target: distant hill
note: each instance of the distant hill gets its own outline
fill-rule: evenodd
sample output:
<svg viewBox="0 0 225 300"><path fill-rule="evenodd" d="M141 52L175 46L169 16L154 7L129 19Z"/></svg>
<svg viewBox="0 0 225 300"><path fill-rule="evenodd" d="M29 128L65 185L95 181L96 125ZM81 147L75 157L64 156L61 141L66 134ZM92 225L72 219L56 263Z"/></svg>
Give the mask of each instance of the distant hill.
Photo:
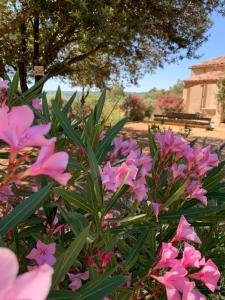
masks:
<svg viewBox="0 0 225 300"><path fill-rule="evenodd" d="M62 95L67 98L71 97L72 95L76 90L72 91L62 91ZM142 96L146 94L145 92L126 92L127 95L131 94L134 95ZM46 91L49 98L50 97L54 97L56 92L57 91L48 90L50 91ZM101 93L97 91L92 91L91 90L90 95L100 96ZM81 96L82 92L81 91L77 91L77 96Z"/></svg>

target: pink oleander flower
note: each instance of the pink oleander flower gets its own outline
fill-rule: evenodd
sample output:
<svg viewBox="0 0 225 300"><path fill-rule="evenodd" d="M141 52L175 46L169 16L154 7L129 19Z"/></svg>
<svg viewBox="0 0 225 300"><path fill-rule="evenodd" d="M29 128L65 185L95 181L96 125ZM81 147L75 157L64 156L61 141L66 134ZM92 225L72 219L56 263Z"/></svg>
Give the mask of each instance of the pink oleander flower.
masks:
<svg viewBox="0 0 225 300"><path fill-rule="evenodd" d="M168 208L162 206L164 205L161 204L156 202L152 202L152 209L156 219L156 222L158 222L158 216L160 211L168 211Z"/></svg>
<svg viewBox="0 0 225 300"><path fill-rule="evenodd" d="M140 179L136 180L134 185L130 188L133 195L133 198L139 202L140 202L146 199L148 195L148 188L146 186L146 182L144 178L142 176Z"/></svg>
<svg viewBox="0 0 225 300"><path fill-rule="evenodd" d="M158 276L152 275L150 276L155 279L165 286L166 290L167 298L169 300L181 300L181 298L180 294L182 294L185 288L186 283L189 282L188 278L186 277L187 273L187 270L178 262L176 262L172 268L162 276Z"/></svg>
<svg viewBox="0 0 225 300"><path fill-rule="evenodd" d="M36 125L31 127L34 119L34 115L31 109L27 106L24 105L22 106L13 107L9 113L4 107L0 109L0 140L2 140L11 146L11 152L17 152L28 146L33 146L38 147L43 146L47 146L52 142L43 136L48 133L51 127L51 123L44 125Z"/></svg>
<svg viewBox="0 0 225 300"><path fill-rule="evenodd" d="M113 228L114 227L120 226L120 223L118 222L109 222L106 220L111 219L118 218L120 215L120 211L116 210L112 210L104 216L104 220L101 224L101 226L102 228L111 227Z"/></svg>
<svg viewBox="0 0 225 300"><path fill-rule="evenodd" d="M36 162L29 167L21 176L23 178L28 176L47 175L51 177L56 181L62 185L66 185L68 181L71 177L71 173L64 173L64 172L67 167L69 155L65 152L60 152L54 153L55 145L55 139L52 139L52 143L47 147L42 147L40 151Z"/></svg>
<svg viewBox="0 0 225 300"><path fill-rule="evenodd" d="M56 250L56 243L46 244L43 243L39 240L38 239L36 246L36 248L33 248L30 253L25 257L32 260L35 260L39 266L44 264L46 263L51 266L55 265L56 259L54 255Z"/></svg>
<svg viewBox="0 0 225 300"><path fill-rule="evenodd" d="M161 132L157 132L155 135L157 141L159 145L164 156L166 156L173 152L182 152L187 147L188 143L181 135L178 135L171 131L172 130L166 130L168 131Z"/></svg>
<svg viewBox="0 0 225 300"><path fill-rule="evenodd" d="M0 77L0 91L6 91L8 89L9 85L9 81L7 80L2 80Z"/></svg>
<svg viewBox="0 0 225 300"><path fill-rule="evenodd" d="M191 181L186 187L186 191L189 195L190 198L193 199L199 200L204 206L207 206L207 197L204 195L208 192L206 190L202 188L201 183L197 181Z"/></svg>
<svg viewBox="0 0 225 300"><path fill-rule="evenodd" d="M89 272L87 271L83 273L72 274L68 274L69 278L71 282L68 287L74 291L82 287L82 280L88 280L89 276Z"/></svg>
<svg viewBox="0 0 225 300"><path fill-rule="evenodd" d="M185 176L185 172L184 174L185 170L186 172L187 166L183 164L176 165L178 164L174 163L171 168L173 177L175 178L179 177L184 178Z"/></svg>
<svg viewBox="0 0 225 300"><path fill-rule="evenodd" d="M42 103L41 99L37 98L36 98L32 100L32 105L36 110L41 112L42 110Z"/></svg>
<svg viewBox="0 0 225 300"><path fill-rule="evenodd" d="M184 240L188 240L197 243L201 243L201 241L197 235L194 229L187 221L183 215L182 215L180 219L178 227L175 235L173 239L172 238L172 242Z"/></svg>
<svg viewBox="0 0 225 300"><path fill-rule="evenodd" d="M186 282L184 286L182 300L206 300L208 299L195 288L195 283L193 282Z"/></svg>
<svg viewBox="0 0 225 300"><path fill-rule="evenodd" d="M156 268L161 269L159 268L171 267L175 265L178 261L177 259L176 259L179 253L178 249L173 246L172 243L164 243L163 241L159 254L160 255L160 259L156 266Z"/></svg>
<svg viewBox="0 0 225 300"><path fill-rule="evenodd" d="M18 262L16 257L14 253L10 250L6 248L0 248L0 271L1 275L0 282L0 300L45 300L49 292L51 285L51 281L53 270L49 265L45 264L39 267L32 271L23 274L16 277L19 270Z"/></svg>
<svg viewBox="0 0 225 300"><path fill-rule="evenodd" d="M182 264L185 268L190 267L198 268L200 267L202 263L201 259L201 255L200 251L196 250L194 247L189 244L185 242L184 245L183 258L182 256L181 262Z"/></svg>
<svg viewBox="0 0 225 300"><path fill-rule="evenodd" d="M101 254L102 267L104 268L108 265L112 258L112 252L105 252Z"/></svg>
<svg viewBox="0 0 225 300"><path fill-rule="evenodd" d="M134 166L127 166L127 164L125 162L120 165L122 166L117 167L116 185L118 187L122 185L122 184L126 184L130 186L133 186L134 184L134 180L136 179L137 171L138 173L138 168Z"/></svg>
<svg viewBox="0 0 225 300"><path fill-rule="evenodd" d="M220 288L217 284L221 276L220 277L220 273L217 267L210 258L205 264L201 270L199 272L192 274L191 275L192 278L202 281L208 288L210 291L214 292L215 290Z"/></svg>
<svg viewBox="0 0 225 300"><path fill-rule="evenodd" d="M118 174L118 167L112 167L110 163L111 162L107 162L104 166L102 170L100 167L100 172L102 183L105 189L108 190L115 192L116 191L118 187L118 183L116 179L116 178Z"/></svg>

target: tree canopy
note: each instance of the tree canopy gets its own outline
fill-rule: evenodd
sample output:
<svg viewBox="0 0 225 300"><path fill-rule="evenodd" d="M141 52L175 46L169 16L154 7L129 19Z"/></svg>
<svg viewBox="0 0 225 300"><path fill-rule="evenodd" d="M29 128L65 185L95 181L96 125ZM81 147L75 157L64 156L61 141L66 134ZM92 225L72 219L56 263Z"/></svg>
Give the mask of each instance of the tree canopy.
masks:
<svg viewBox="0 0 225 300"><path fill-rule="evenodd" d="M75 84L83 86L90 85L102 86L110 80L120 76L127 78L133 83L146 71L151 71L167 62L171 62L184 57L193 57L197 48L206 40L206 33L211 24L209 16L214 9L223 9L224 1L220 0L141 0L137 1L127 0L34 0L2 0L0 6L0 76L6 71L19 69L22 90L26 90L29 78L32 74L35 65L43 66L48 78L58 76L70 78Z"/></svg>

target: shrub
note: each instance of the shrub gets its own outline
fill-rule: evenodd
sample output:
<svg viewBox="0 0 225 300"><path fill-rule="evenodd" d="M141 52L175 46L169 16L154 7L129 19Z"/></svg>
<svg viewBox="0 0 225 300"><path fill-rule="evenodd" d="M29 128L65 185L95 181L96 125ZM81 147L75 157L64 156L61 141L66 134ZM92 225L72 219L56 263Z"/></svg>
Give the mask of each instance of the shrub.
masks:
<svg viewBox="0 0 225 300"><path fill-rule="evenodd" d="M124 110L126 116L128 117L130 121L141 121L144 119L146 110L147 110L147 106L139 96L133 95L128 95L121 106L122 110Z"/></svg>
<svg viewBox="0 0 225 300"><path fill-rule="evenodd" d="M163 94L158 98L156 103L159 107L161 109L162 113L166 113L181 112L183 108L183 100L182 98L178 96L170 95Z"/></svg>
<svg viewBox="0 0 225 300"><path fill-rule="evenodd" d="M136 140L121 138L120 132L127 119L120 120L114 127L106 129L101 117L105 101L105 90L90 115L79 121L69 120L68 115L75 96L72 96L65 105L60 100L59 92L53 101L51 112L44 94L42 94L42 108L38 111L32 107L33 100L41 97L37 85L23 95L17 93L18 73L11 83L0 81L1 96L0 121L0 157L3 161L0 174L0 241L1 299L17 300L22 299L38 300L51 299L79 300L156 299L213 299L220 299L224 292L224 242L225 238L224 221L225 212L224 197L224 162L219 163L218 157L210 148L187 140L182 136L169 130L155 133L149 132L149 153L143 153ZM39 108L40 101L35 101L35 106Z"/></svg>

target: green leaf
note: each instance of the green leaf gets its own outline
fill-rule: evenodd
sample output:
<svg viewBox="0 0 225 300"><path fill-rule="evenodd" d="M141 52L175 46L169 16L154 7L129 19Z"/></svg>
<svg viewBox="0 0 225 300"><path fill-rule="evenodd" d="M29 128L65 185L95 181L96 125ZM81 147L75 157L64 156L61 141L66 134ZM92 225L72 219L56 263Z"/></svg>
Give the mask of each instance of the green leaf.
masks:
<svg viewBox="0 0 225 300"><path fill-rule="evenodd" d="M185 190L186 184L184 184L178 188L167 200L165 204L165 207L168 207L176 201L181 197Z"/></svg>
<svg viewBox="0 0 225 300"><path fill-rule="evenodd" d="M110 200L109 200L107 205L105 209L105 214L111 210L114 206L115 204L118 200L129 188L129 186L123 184L113 195Z"/></svg>
<svg viewBox="0 0 225 300"><path fill-rule="evenodd" d="M71 107L76 97L77 92L75 92L66 103L64 107L63 108L62 112L66 115L68 114Z"/></svg>
<svg viewBox="0 0 225 300"><path fill-rule="evenodd" d="M69 123L66 117L63 112L60 111L55 103L52 103L52 108L54 113L68 138L70 139L72 143L81 147L84 147L84 145L78 133L75 132L75 131Z"/></svg>
<svg viewBox="0 0 225 300"><path fill-rule="evenodd" d="M0 220L0 233L4 235L5 234L11 229L12 229L17 225L27 218L38 209L49 194L52 185L49 185L42 188L37 192L32 194L29 198L25 200L15 207L13 211L4 217Z"/></svg>
<svg viewBox="0 0 225 300"><path fill-rule="evenodd" d="M17 93L18 92L19 76L19 72L17 71L14 76L12 81L10 85L10 88L8 90L8 98L7 100L10 105L14 97Z"/></svg>
<svg viewBox="0 0 225 300"><path fill-rule="evenodd" d="M48 79L48 75L44 75L38 82L36 82L34 86L30 88L15 99L15 102L26 103L27 103L31 100L39 95L41 90L42 90L43 85L46 81ZM43 96L43 94L40 95Z"/></svg>
<svg viewBox="0 0 225 300"><path fill-rule="evenodd" d="M95 213L95 212L89 204L81 197L77 194L73 192L72 192L59 188L54 189L59 193L62 198L78 207L83 210L88 212L96 214Z"/></svg>
<svg viewBox="0 0 225 300"><path fill-rule="evenodd" d="M101 143L100 144L98 150L97 148L96 156L98 163L100 163L104 160L105 156L105 155L109 150L111 146L112 141L125 125L128 119L126 118L125 118L121 120L114 126L107 131L105 137Z"/></svg>
<svg viewBox="0 0 225 300"><path fill-rule="evenodd" d="M88 226L79 234L65 251L57 260L57 262L54 268L54 272L52 284L52 287L56 287L64 277L70 268L74 263L77 257L80 253L84 246L89 233L89 226Z"/></svg>
<svg viewBox="0 0 225 300"><path fill-rule="evenodd" d="M50 121L51 120L49 112L49 107L46 94L44 94L42 98L42 106L43 114L46 120Z"/></svg>
<svg viewBox="0 0 225 300"><path fill-rule="evenodd" d="M105 103L106 95L106 89L104 89L96 105L94 110L95 120L95 124L98 123L102 114L103 108Z"/></svg>
<svg viewBox="0 0 225 300"><path fill-rule="evenodd" d="M73 291L63 290L59 290L61 291L51 291L47 299L48 300L81 300L81 298L80 298L78 293Z"/></svg>
<svg viewBox="0 0 225 300"><path fill-rule="evenodd" d="M99 207L102 207L103 203L103 196L102 189L100 183L100 178L99 167L96 158L92 149L90 145L88 143L87 148L87 152L88 160L90 168L91 178L94 185L94 188L95 194Z"/></svg>
<svg viewBox="0 0 225 300"><path fill-rule="evenodd" d="M82 300L99 300L103 298L104 296L108 296L112 293L120 286L125 282L125 278L122 276L113 276L115 277L108 278L104 278L100 277L97 279L87 284L79 290L80 298Z"/></svg>
<svg viewBox="0 0 225 300"><path fill-rule="evenodd" d="M148 139L150 151L152 157L154 157L154 156L157 151L157 147L154 137L154 135L151 131L149 126L148 128Z"/></svg>
<svg viewBox="0 0 225 300"><path fill-rule="evenodd" d="M138 258L138 256L141 250L142 249L146 239L148 235L148 231L146 230L145 232L141 234L138 240L137 240L132 248L132 250L126 259L125 264L125 265L127 269L131 268L129 266L132 262L133 261Z"/></svg>

